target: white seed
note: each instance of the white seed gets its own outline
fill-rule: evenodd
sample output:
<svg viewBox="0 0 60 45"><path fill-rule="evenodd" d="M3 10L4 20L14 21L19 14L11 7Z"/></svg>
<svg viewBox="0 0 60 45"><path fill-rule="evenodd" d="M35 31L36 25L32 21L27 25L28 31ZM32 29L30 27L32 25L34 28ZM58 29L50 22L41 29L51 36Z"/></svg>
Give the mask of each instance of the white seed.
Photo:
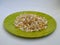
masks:
<svg viewBox="0 0 60 45"><path fill-rule="evenodd" d="M18 27L18 24L15 24L16 27Z"/></svg>
<svg viewBox="0 0 60 45"><path fill-rule="evenodd" d="M35 30L30 30L32 32Z"/></svg>
<svg viewBox="0 0 60 45"><path fill-rule="evenodd" d="M45 26L45 30L47 27L48 26Z"/></svg>

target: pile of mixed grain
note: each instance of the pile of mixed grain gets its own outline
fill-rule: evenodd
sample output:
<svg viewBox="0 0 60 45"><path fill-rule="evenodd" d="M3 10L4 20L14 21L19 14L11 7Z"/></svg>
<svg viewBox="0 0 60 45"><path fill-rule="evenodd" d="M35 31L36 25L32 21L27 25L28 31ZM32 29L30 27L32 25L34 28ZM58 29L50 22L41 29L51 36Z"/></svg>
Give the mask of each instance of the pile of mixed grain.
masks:
<svg viewBox="0 0 60 45"><path fill-rule="evenodd" d="M45 18L45 17L38 16L33 14L25 14L17 16L14 22L14 25L20 29L20 30L28 32L39 31L43 29L46 29L47 27L47 22L48 22Z"/></svg>

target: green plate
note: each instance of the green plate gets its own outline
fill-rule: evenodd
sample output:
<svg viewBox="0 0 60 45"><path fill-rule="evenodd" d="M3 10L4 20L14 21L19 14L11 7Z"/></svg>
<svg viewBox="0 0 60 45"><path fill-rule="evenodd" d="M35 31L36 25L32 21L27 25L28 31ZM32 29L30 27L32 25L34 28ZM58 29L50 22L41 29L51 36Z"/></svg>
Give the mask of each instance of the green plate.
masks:
<svg viewBox="0 0 60 45"><path fill-rule="evenodd" d="M41 12L31 11L20 11L22 12L18 12L11 14L5 18L4 23L4 28L9 32L14 35L21 37L28 38L35 38L44 37L52 33L52 31L53 33L56 28L56 22L52 17L47 14ZM28 32L22 31L15 27L14 25L14 21L17 16L21 14L34 14L44 17L48 20L48 27L45 29L41 31L33 32Z"/></svg>

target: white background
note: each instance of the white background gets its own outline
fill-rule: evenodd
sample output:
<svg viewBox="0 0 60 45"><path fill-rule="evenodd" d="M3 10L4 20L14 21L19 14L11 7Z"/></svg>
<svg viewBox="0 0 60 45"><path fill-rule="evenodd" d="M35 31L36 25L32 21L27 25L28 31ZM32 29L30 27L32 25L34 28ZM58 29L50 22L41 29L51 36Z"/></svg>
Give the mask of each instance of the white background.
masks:
<svg viewBox="0 0 60 45"><path fill-rule="evenodd" d="M0 0L0 45L60 45L60 0ZM57 27L54 33L53 33L47 37L38 39L26 39L20 38L13 36L7 32L5 30L3 27L3 22L5 18L6 17L10 14L18 11L25 11L23 10L27 11L31 11L29 10L34 11L38 11L46 13L50 15L55 19L57 23ZM53 25L53 24L52 23L52 25Z"/></svg>

